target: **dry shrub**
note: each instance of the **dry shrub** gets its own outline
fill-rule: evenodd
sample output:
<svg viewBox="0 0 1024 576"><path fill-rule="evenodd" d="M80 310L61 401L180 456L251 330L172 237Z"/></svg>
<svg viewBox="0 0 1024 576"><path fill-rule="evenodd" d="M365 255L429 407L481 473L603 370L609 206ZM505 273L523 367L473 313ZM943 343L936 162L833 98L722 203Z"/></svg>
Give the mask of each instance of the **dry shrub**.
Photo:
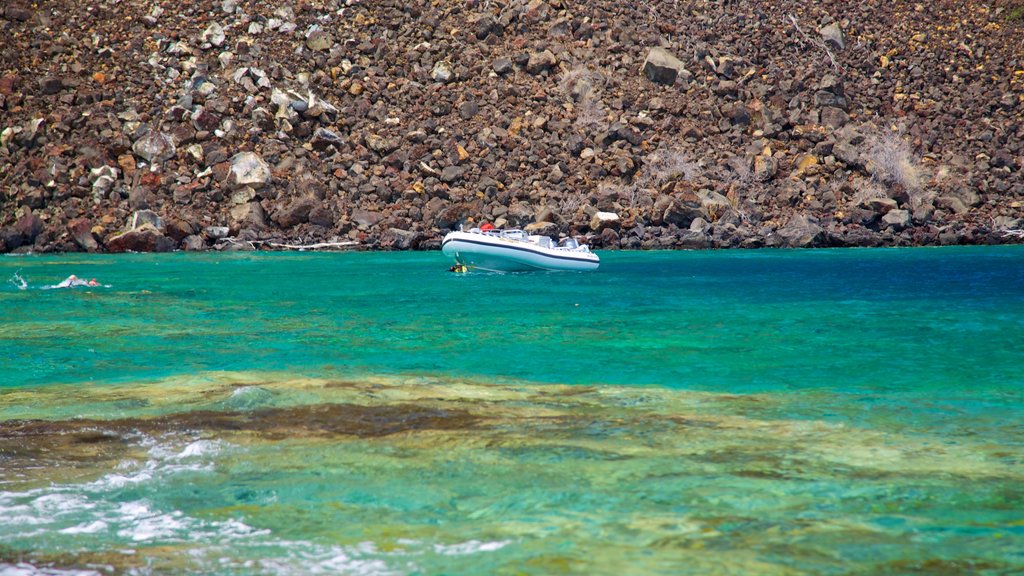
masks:
<svg viewBox="0 0 1024 576"><path fill-rule="evenodd" d="M601 98L601 94L607 81L603 73L578 65L563 73L559 80L559 88L566 97L574 102L577 114L576 123L585 128L600 124L606 116L604 105Z"/></svg>
<svg viewBox="0 0 1024 576"><path fill-rule="evenodd" d="M677 148L660 148L646 157L641 171L634 181L635 186L647 188L658 188L668 182L675 180L692 180L697 176L698 166L688 158L685 152Z"/></svg>
<svg viewBox="0 0 1024 576"><path fill-rule="evenodd" d="M881 185L876 181L869 181L866 185L859 187L856 191L850 198L849 203L853 206L860 206L865 204L872 199L888 198L888 195Z"/></svg>
<svg viewBox="0 0 1024 576"><path fill-rule="evenodd" d="M871 135L866 140L867 147L866 164L876 182L886 186L900 186L910 196L912 204L919 205L927 198L923 191L923 171L910 146L899 131L889 130L879 135Z"/></svg>
<svg viewBox="0 0 1024 576"><path fill-rule="evenodd" d="M577 192L577 193L566 195L559 202L558 209L564 220L571 221L573 217L585 203L585 195L581 192Z"/></svg>

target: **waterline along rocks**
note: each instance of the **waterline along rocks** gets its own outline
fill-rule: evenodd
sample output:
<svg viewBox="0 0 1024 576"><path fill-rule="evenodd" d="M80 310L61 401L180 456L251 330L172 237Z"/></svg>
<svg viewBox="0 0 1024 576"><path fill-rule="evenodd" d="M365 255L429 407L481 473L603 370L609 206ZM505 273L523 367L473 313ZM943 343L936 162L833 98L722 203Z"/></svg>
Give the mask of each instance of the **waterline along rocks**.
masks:
<svg viewBox="0 0 1024 576"><path fill-rule="evenodd" d="M276 3L236 0L188 2L10 0L0 16L0 252L97 251L245 248L275 243L354 242L371 249L435 249L445 233L466 223L485 221L583 237L597 249L919 245L1015 242L1024 223L1024 29L1021 0L793 4L779 0L614 2L549 0L310 0Z"/></svg>

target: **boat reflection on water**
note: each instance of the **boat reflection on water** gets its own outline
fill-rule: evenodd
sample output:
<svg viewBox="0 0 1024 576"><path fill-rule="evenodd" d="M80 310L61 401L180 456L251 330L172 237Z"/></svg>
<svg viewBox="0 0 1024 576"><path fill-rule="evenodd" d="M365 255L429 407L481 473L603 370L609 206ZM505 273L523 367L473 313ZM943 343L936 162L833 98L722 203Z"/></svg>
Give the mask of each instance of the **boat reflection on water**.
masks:
<svg viewBox="0 0 1024 576"><path fill-rule="evenodd" d="M574 238L564 238L556 243L551 237L540 235L531 235L520 229L488 229L474 228L468 231L453 231L446 235L442 244L442 252L456 262L456 267L498 272L508 272L542 270L553 271L585 271L596 270L599 265L599 257L591 251L587 245L578 243Z"/></svg>

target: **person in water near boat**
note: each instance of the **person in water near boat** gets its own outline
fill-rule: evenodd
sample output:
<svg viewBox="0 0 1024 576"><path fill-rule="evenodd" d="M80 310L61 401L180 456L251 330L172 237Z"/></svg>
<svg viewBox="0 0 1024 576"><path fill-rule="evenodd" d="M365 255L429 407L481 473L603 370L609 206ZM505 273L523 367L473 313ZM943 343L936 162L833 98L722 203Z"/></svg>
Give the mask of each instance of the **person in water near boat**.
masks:
<svg viewBox="0 0 1024 576"><path fill-rule="evenodd" d="M93 278L88 281L77 277L77 276L73 274L59 283L48 287L51 288L70 288L80 286L97 287L101 285Z"/></svg>
<svg viewBox="0 0 1024 576"><path fill-rule="evenodd" d="M459 273L468 272L468 267L463 264L456 264L451 266L449 270L455 273Z"/></svg>

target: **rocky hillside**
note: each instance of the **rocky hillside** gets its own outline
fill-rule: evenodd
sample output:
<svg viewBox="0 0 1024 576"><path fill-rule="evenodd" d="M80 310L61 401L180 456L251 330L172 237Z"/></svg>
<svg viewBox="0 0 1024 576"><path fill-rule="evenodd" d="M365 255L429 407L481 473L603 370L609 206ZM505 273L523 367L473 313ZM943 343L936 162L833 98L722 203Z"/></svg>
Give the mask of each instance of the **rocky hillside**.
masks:
<svg viewBox="0 0 1024 576"><path fill-rule="evenodd" d="M787 0L455 0L139 1L8 0L0 15L0 251L105 251L264 247L329 242L385 249L435 249L446 231L473 220L579 236L602 248L850 246L1015 242L1024 223L1024 28L1019 2Z"/></svg>

